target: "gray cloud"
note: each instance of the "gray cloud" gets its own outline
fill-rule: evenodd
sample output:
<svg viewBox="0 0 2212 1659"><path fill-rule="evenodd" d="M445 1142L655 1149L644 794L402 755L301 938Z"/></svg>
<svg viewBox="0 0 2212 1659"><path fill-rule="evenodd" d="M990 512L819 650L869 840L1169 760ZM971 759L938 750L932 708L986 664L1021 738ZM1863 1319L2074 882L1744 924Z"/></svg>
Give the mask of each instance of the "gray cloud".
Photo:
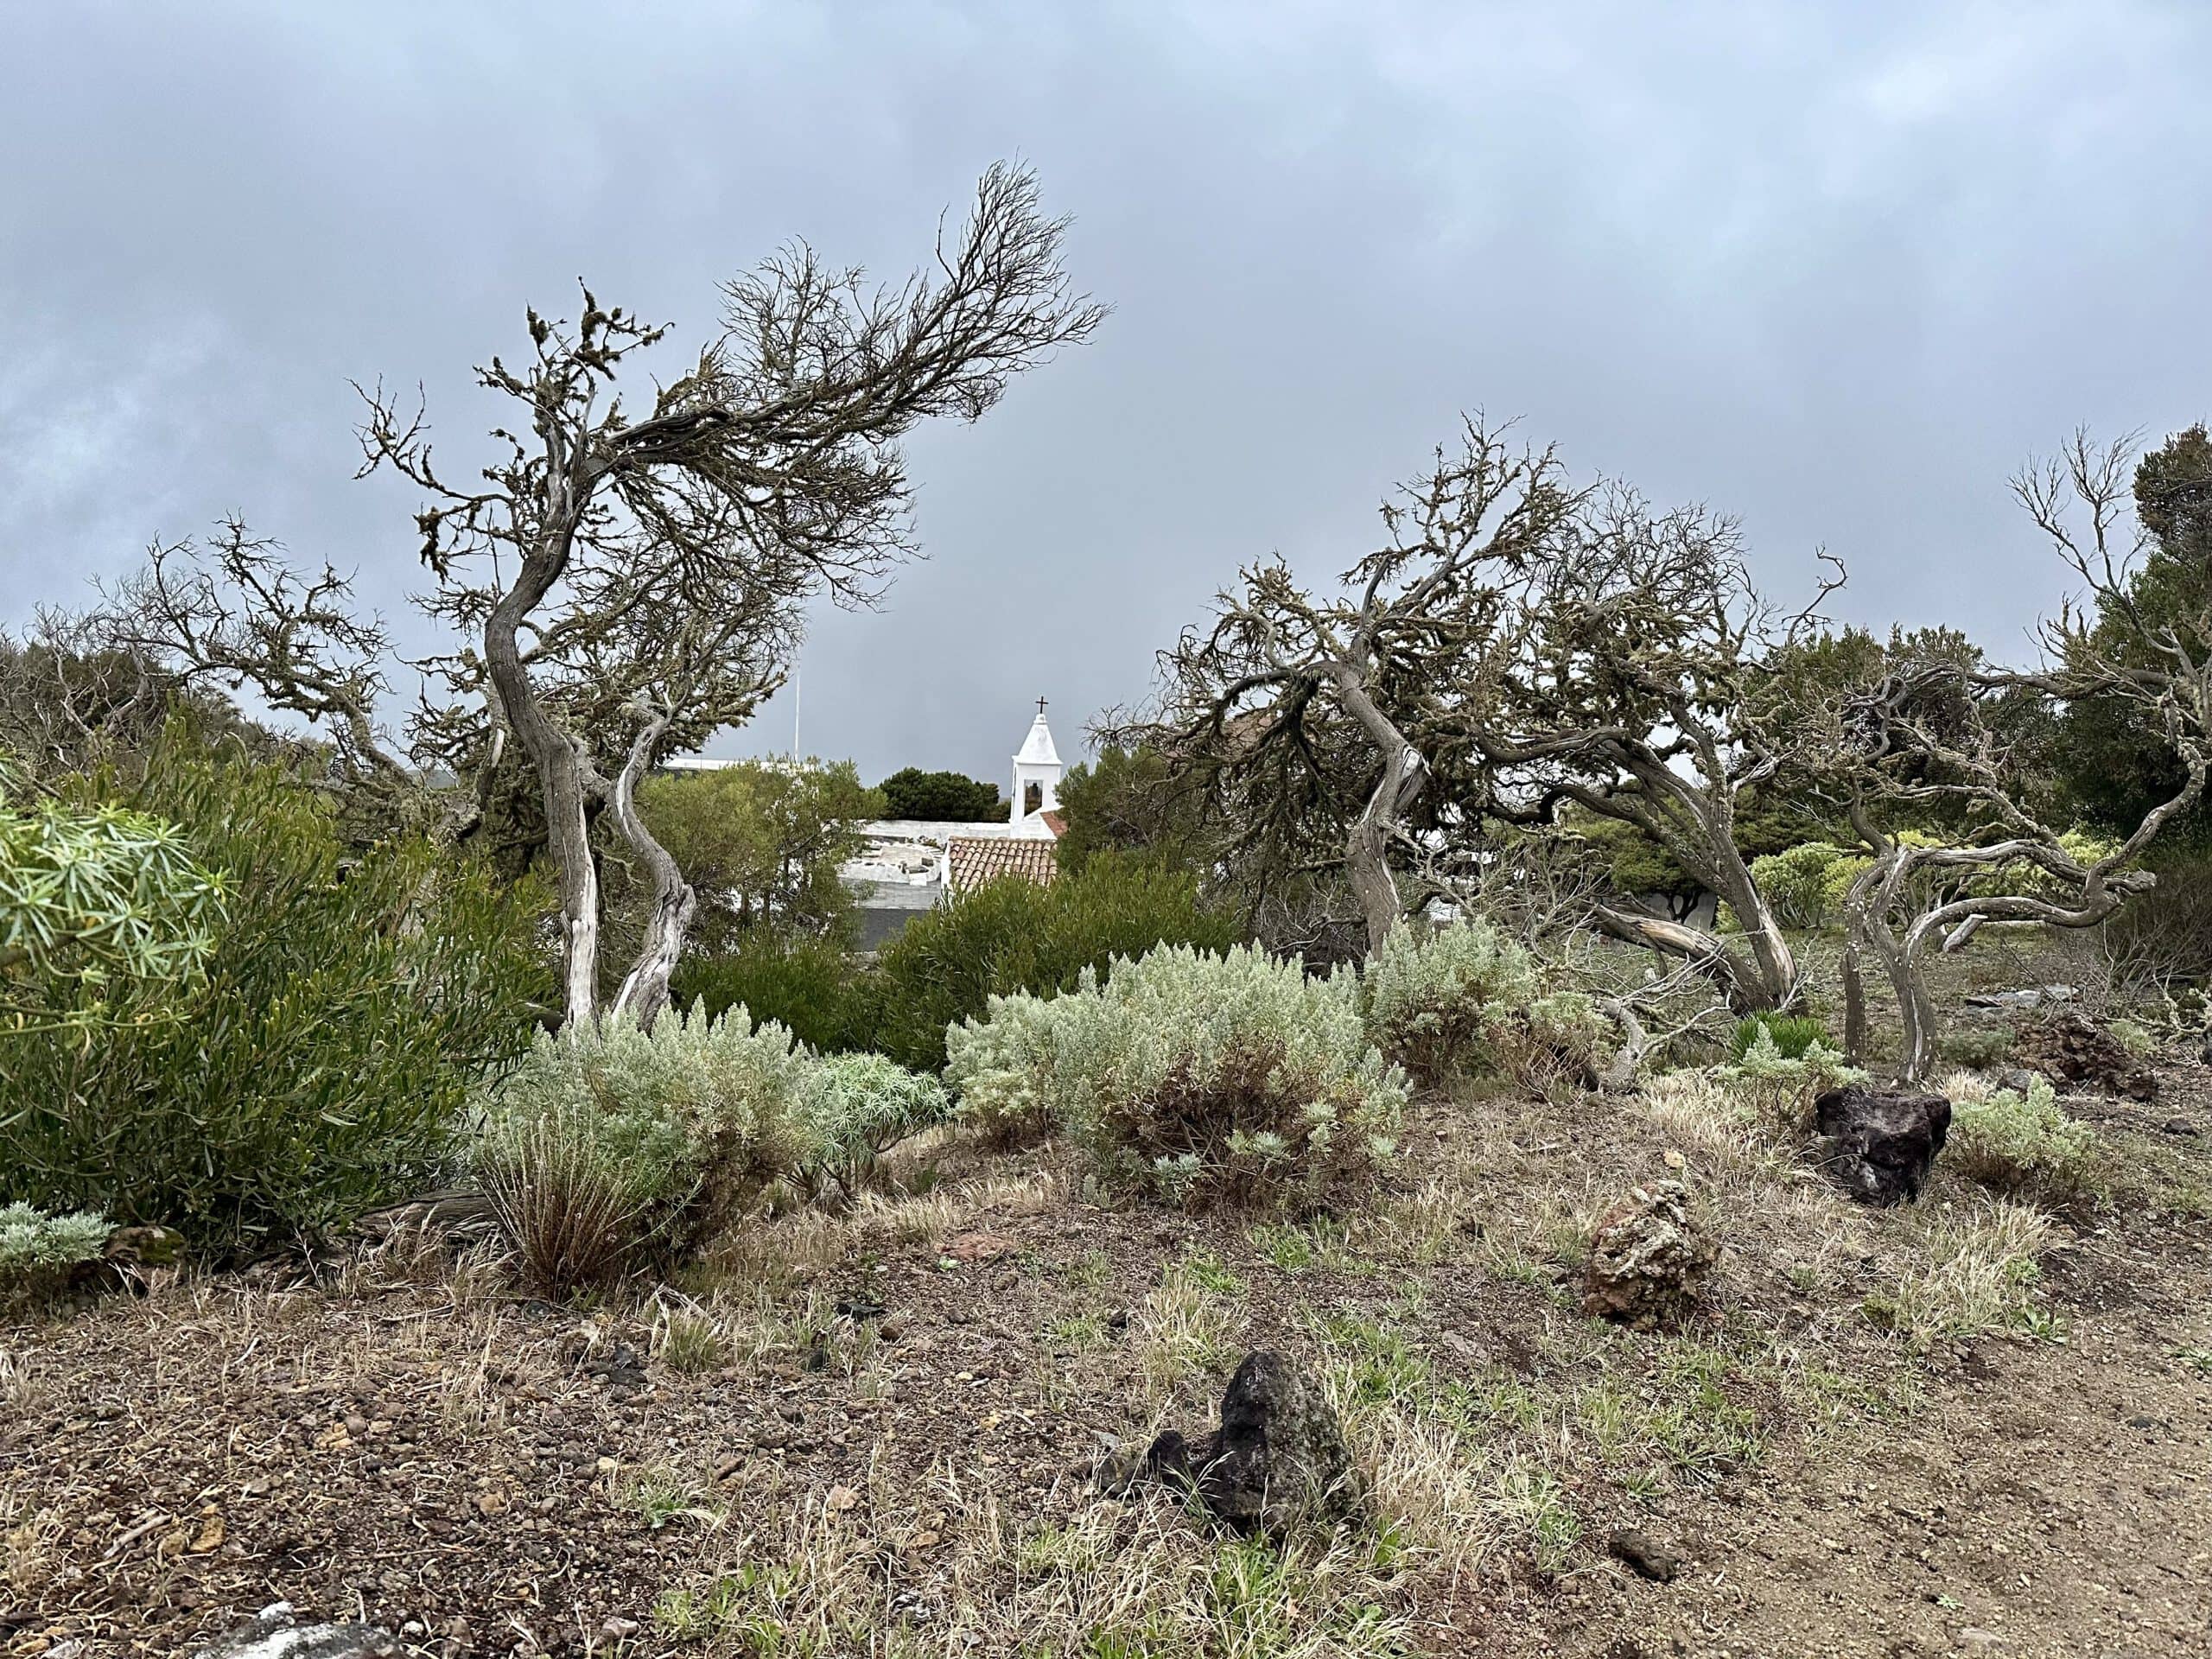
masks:
<svg viewBox="0 0 2212 1659"><path fill-rule="evenodd" d="M1243 561L1278 549L1318 575L1344 565L1373 535L1373 504L1476 404L1560 440L1573 463L1740 512L1763 576L1790 590L1822 543L1851 563L1848 617L1955 621L2004 651L2063 588L2005 499L2005 474L2080 421L2160 432L2208 412L2212 137L2212 14L2190 5L1699 6L840 4L118 6L16 8L0 74L0 574L10 620L231 510L308 554L359 567L363 590L395 612L414 579L404 492L353 480L351 378L423 383L448 460L467 454L489 417L467 365L517 342L523 303L560 306L575 280L678 327L674 356L712 322L715 283L791 235L895 276L992 158L1032 161L1055 208L1074 213L1077 276L1117 311L1096 343L1037 372L977 428L929 430L911 445L927 562L904 573L881 613L819 615L804 658L805 745L879 772L910 761L1000 773L1033 695L1050 695L1062 729L1146 688L1152 653ZM778 707L718 748L782 747L790 711Z"/></svg>

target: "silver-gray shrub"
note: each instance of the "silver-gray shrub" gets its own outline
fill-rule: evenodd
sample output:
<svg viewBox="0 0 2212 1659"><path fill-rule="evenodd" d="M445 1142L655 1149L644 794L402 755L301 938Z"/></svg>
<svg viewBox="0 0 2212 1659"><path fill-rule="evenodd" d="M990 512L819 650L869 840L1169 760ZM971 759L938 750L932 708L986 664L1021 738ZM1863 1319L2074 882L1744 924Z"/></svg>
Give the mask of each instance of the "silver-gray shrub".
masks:
<svg viewBox="0 0 2212 1659"><path fill-rule="evenodd" d="M1368 1034L1377 1047L1425 1084L1439 1084L1458 1076L1505 1076L1535 1087L1587 1071L1609 1027L1589 997L1575 991L1547 991L1539 965L1528 950L1478 918L1438 927L1400 926L1362 970L1360 986Z"/></svg>
<svg viewBox="0 0 2212 1659"><path fill-rule="evenodd" d="M1306 1202L1392 1156L1408 1092L1403 1075L1368 1041L1356 979L1344 974L1320 980L1247 946L1217 954L1173 946L1115 963L1104 984L1086 972L1076 990L1047 1001L1026 995L992 999L983 1020L967 1020L948 1030L948 1077L960 1096L962 1115L988 1129L1054 1127L1069 1134L1109 1182L1143 1186L1168 1198Z"/></svg>
<svg viewBox="0 0 2212 1659"><path fill-rule="evenodd" d="M815 1149L815 1134L804 1114L820 1065L779 1023L754 1026L742 1007L718 1017L671 1008L648 1033L621 1020L539 1035L520 1063L484 1095L475 1158L479 1176L527 1273L556 1289L613 1275L650 1255L676 1256L710 1232L768 1181L796 1173Z"/></svg>

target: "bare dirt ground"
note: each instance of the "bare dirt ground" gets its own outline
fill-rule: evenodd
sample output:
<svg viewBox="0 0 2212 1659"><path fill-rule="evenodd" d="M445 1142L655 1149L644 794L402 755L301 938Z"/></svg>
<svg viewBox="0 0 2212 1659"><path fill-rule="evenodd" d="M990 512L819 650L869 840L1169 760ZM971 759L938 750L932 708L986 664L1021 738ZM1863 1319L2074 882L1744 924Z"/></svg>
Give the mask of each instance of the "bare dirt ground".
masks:
<svg viewBox="0 0 2212 1659"><path fill-rule="evenodd" d="M0 1334L0 1655L172 1655L273 1600L400 1630L413 1653L734 1654L1325 1655L2198 1656L2212 1650L2212 1255L2202 1196L2212 1174L2212 1083L2183 1068L2155 1105L2081 1099L2127 1178L2117 1204L2075 1223L2032 1220L2041 1266L2008 1268L1993 1300L1955 1241L2027 1223L1942 1173L1916 1210L1874 1214L1680 1101L1432 1102L1387 1199L1374 1214L1297 1226L1096 1205L1050 1156L951 1166L937 1191L830 1221L799 1215L761 1226L675 1288L563 1308L520 1297L496 1266L396 1247L307 1282L238 1275L179 1281ZM1384 1519L1372 1536L1275 1555L1220 1538L1172 1508L1098 1499L1090 1473L1107 1441L1204 1418L1238 1356L1263 1344L1292 1351L1329 1379ZM1677 1166L1700 1193L1726 1245L1707 1309L1684 1332L1641 1336L1580 1317L1575 1255L1592 1215L1628 1185ZM1608 1546L1630 1526L1683 1561L1669 1583L1639 1577Z"/></svg>

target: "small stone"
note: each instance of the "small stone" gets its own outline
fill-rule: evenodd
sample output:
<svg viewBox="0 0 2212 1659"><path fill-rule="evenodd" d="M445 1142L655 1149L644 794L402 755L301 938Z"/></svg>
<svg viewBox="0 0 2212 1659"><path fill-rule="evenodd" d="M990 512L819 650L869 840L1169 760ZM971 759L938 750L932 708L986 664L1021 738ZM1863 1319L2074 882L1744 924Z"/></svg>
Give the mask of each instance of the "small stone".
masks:
<svg viewBox="0 0 2212 1659"><path fill-rule="evenodd" d="M960 1234L948 1241L943 1249L943 1256L957 1263L966 1264L988 1263L1014 1253L1020 1247L1015 1241L1002 1235L980 1231Z"/></svg>
<svg viewBox="0 0 2212 1659"><path fill-rule="evenodd" d="M194 1659L387 1659L399 1652L398 1642L390 1632L359 1624L297 1624L289 1604L280 1602L264 1609L253 1621L238 1627L194 1651Z"/></svg>
<svg viewBox="0 0 2212 1659"><path fill-rule="evenodd" d="M1623 1528L1613 1531L1607 1541L1610 1553L1647 1580L1661 1583L1670 1583L1677 1577L1682 1563L1677 1553L1638 1529Z"/></svg>

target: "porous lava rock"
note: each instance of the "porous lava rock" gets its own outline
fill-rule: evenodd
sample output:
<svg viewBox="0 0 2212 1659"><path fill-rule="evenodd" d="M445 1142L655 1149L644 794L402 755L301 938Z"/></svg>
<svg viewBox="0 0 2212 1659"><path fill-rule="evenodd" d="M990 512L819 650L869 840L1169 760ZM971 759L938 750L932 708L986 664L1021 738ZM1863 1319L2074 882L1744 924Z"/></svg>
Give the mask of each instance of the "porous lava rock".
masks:
<svg viewBox="0 0 2212 1659"><path fill-rule="evenodd" d="M2076 1011L2063 1010L2047 1014L2018 1031L2011 1052L2012 1060L2054 1081L2079 1088L2145 1102L2157 1098L2158 1077L2091 1018Z"/></svg>
<svg viewBox="0 0 2212 1659"><path fill-rule="evenodd" d="M1676 1325L1694 1309L1707 1275L1718 1259L1719 1247L1690 1211L1688 1190L1678 1180L1668 1179L1637 1187L1602 1217L1593 1232L1585 1276L1584 1313L1646 1331Z"/></svg>

